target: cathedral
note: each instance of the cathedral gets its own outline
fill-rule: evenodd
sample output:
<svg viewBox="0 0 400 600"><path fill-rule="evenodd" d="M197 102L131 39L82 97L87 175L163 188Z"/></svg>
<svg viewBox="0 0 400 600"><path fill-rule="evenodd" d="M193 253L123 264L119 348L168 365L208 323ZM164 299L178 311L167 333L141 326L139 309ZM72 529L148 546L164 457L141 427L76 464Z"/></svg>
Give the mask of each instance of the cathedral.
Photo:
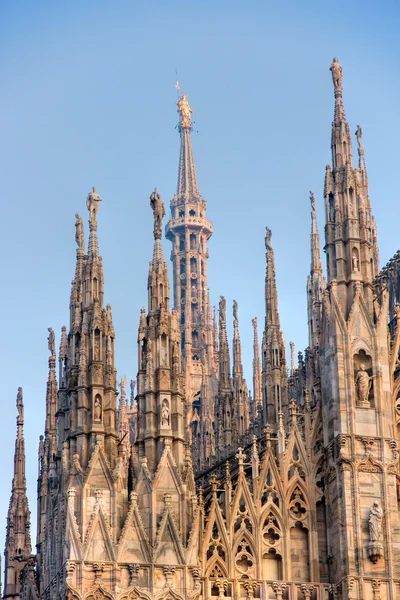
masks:
<svg viewBox="0 0 400 600"><path fill-rule="evenodd" d="M343 105L342 68L335 57L330 67L335 97L331 139L332 163L326 166L324 187L326 278L323 273L314 193L310 192L311 222L311 264L307 284L308 346L295 362L293 344L288 362L280 321L272 232L266 227L265 323L254 321L253 382L244 378L237 302L230 310L221 296L218 312L212 309L207 278L208 242L214 231L197 180L192 145L192 111L185 93L178 98L180 146L177 189L165 224L165 204L156 189L151 193L154 247L149 267L147 307L140 310L137 341L138 370L136 382L117 378L115 355L116 340L111 307L107 302L97 220L102 198L94 187L87 197L89 241L85 244L83 218L75 214L76 265L69 303L69 327L62 327L57 355L54 329L48 329L49 362L44 431L38 442L37 538L33 549L30 534L30 513L26 489L23 390L18 388L14 475L7 521L3 598L9 600L253 600L391 600L400 599L400 303L400 251L380 270L377 232L370 201L361 126L356 129L357 166L353 160L353 144ZM172 291L162 248L162 234L171 242L173 273ZM228 341L226 320L233 317L233 342Z"/></svg>

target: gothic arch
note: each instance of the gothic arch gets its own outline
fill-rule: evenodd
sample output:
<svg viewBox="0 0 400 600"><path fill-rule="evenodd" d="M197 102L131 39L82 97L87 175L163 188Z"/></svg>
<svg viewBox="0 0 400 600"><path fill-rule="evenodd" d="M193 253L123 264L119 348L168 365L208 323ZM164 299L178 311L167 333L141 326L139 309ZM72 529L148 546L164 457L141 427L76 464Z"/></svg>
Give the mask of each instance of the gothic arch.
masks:
<svg viewBox="0 0 400 600"><path fill-rule="evenodd" d="M107 599L110 600L114 600L114 596L100 584L98 585L95 584L84 596L84 600L103 600Z"/></svg>
<svg viewBox="0 0 400 600"><path fill-rule="evenodd" d="M221 577L228 578L228 571L225 563L218 558L212 558L206 566L206 570L205 571L206 577L211 578L216 578Z"/></svg>
<svg viewBox="0 0 400 600"><path fill-rule="evenodd" d="M232 565L239 576L246 578L254 578L257 576L258 554L255 547L254 540L250 539L253 537L245 530L238 533L233 542Z"/></svg>
<svg viewBox="0 0 400 600"><path fill-rule="evenodd" d="M276 519L281 523L282 527L284 526L283 521L284 517L280 510L272 500L269 500L262 508L262 510L260 514L258 523L259 525L260 531L261 529L267 513L272 512L273 512Z"/></svg>
<svg viewBox="0 0 400 600"><path fill-rule="evenodd" d="M288 489L286 499L286 504L289 520L288 526L289 530L298 523L309 529L310 513L311 507L308 494L305 487L304 483L299 477L295 480Z"/></svg>

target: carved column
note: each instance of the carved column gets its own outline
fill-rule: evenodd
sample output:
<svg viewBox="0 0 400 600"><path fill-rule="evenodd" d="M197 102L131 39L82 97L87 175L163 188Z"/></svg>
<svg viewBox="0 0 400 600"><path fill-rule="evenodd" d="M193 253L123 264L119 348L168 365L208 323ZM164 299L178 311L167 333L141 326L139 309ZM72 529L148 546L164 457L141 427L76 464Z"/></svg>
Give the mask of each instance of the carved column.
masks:
<svg viewBox="0 0 400 600"><path fill-rule="evenodd" d="M277 582L273 582L272 587L276 595L276 600L282 600L284 591L285 591L287 587L286 583Z"/></svg>

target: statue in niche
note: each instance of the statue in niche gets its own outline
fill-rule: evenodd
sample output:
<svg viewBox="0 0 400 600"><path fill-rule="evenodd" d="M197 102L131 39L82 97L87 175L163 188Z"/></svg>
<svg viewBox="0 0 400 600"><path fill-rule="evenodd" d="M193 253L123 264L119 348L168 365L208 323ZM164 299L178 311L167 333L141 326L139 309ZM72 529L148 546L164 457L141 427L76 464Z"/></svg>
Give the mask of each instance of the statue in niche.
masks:
<svg viewBox="0 0 400 600"><path fill-rule="evenodd" d="M99 361L100 359L100 346L98 341L96 339L94 346L94 361Z"/></svg>
<svg viewBox="0 0 400 600"><path fill-rule="evenodd" d="M170 424L170 413L168 401L164 399L162 404L161 417L161 425L164 426L169 426Z"/></svg>
<svg viewBox="0 0 400 600"><path fill-rule="evenodd" d="M90 216L90 223L92 224L96 222L97 215L99 203L102 199L96 192L96 187L93 186L92 191L88 195L86 201L87 208L89 212Z"/></svg>
<svg viewBox="0 0 400 600"><path fill-rule="evenodd" d="M157 189L156 187L150 196L150 205L153 211L154 217L154 233L155 237L161 237L162 233L162 219L166 214L164 204L161 198L159 193L157 193Z"/></svg>
<svg viewBox="0 0 400 600"><path fill-rule="evenodd" d="M50 326L48 329L49 334L48 339L48 347L51 356L55 356L55 335L53 330Z"/></svg>
<svg viewBox="0 0 400 600"><path fill-rule="evenodd" d="M368 398L370 390L372 380L366 371L364 366L362 363L360 369L358 372L355 379L355 383L357 395L358 405L361 406L369 406Z"/></svg>
<svg viewBox="0 0 400 600"><path fill-rule="evenodd" d="M94 404L94 420L97 421L101 421L102 409L100 396L96 396Z"/></svg>
<svg viewBox="0 0 400 600"><path fill-rule="evenodd" d="M335 88L341 88L342 86L342 68L339 62L337 57L335 57L330 67L330 70L332 74L332 78L333 82Z"/></svg>
<svg viewBox="0 0 400 600"><path fill-rule="evenodd" d="M79 213L76 213L75 216L76 220L75 227L76 227L75 240L78 246L79 250L83 250L84 248L84 238L83 225L83 221Z"/></svg>
<svg viewBox="0 0 400 600"><path fill-rule="evenodd" d="M374 501L369 513L369 530L370 542L373 543L379 542L381 532L383 515L383 509L379 505L379 501Z"/></svg>
<svg viewBox="0 0 400 600"><path fill-rule="evenodd" d="M353 252L352 261L353 271L355 272L359 272L359 260L356 254L354 253Z"/></svg>
<svg viewBox="0 0 400 600"><path fill-rule="evenodd" d="M379 501L375 501L370 509L368 518L369 530L369 536L370 540L367 549L370 560L375 564L383 555L383 546L380 542L383 516L383 509L379 505Z"/></svg>

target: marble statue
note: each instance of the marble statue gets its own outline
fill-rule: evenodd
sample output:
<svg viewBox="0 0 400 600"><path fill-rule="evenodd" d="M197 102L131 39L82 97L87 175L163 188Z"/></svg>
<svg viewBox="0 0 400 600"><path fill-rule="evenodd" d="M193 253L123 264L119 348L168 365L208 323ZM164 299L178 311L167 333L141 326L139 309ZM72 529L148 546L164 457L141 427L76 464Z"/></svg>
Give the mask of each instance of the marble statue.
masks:
<svg viewBox="0 0 400 600"><path fill-rule="evenodd" d="M84 238L83 225L83 221L79 213L75 214L76 219L75 228L76 226L75 240L78 246L79 250L83 250L84 248Z"/></svg>
<svg viewBox="0 0 400 600"><path fill-rule="evenodd" d="M160 237L162 233L162 219L166 214L164 204L161 198L159 193L157 193L156 187L150 196L150 205L153 211L154 217L154 235L159 234Z"/></svg>
<svg viewBox="0 0 400 600"><path fill-rule="evenodd" d="M379 501L374 501L369 513L369 531L370 543L374 543L379 542L379 540L381 533L383 514L383 510L379 505Z"/></svg>
<svg viewBox="0 0 400 600"><path fill-rule="evenodd" d="M48 347L51 356L55 356L55 335L53 330L50 326L48 329L49 334L48 339Z"/></svg>
<svg viewBox="0 0 400 600"><path fill-rule="evenodd" d="M358 403L360 405L364 405L368 404L368 399L371 383L371 379L367 372L366 372L363 364L361 364L361 367L356 376L355 381Z"/></svg>
<svg viewBox="0 0 400 600"><path fill-rule="evenodd" d="M339 62L337 57L335 57L330 67L330 70L332 74L332 78L334 85L335 89L343 87L342 86L342 68Z"/></svg>
<svg viewBox="0 0 400 600"><path fill-rule="evenodd" d="M94 420L96 421L100 421L102 412L101 401L99 397L97 396L96 396L94 404Z"/></svg>
<svg viewBox="0 0 400 600"><path fill-rule="evenodd" d="M86 205L90 215L90 223L95 223L97 218L98 209L99 203L102 199L96 191L96 187L94 185L91 192L88 195L86 201Z"/></svg>
<svg viewBox="0 0 400 600"><path fill-rule="evenodd" d="M165 398L162 404L161 425L164 426L169 426L170 424L170 412L168 402Z"/></svg>

